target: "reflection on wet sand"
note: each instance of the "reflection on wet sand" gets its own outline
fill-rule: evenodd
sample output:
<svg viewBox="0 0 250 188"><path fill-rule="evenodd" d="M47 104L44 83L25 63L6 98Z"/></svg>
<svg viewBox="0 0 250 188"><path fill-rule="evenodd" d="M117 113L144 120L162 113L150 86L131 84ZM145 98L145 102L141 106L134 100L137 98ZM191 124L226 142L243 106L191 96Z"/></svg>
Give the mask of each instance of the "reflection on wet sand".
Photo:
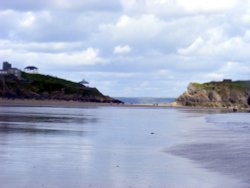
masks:
<svg viewBox="0 0 250 188"><path fill-rule="evenodd" d="M176 145L171 148L167 150L167 152L175 155L187 158L199 163L203 167L213 171L217 171L226 174L242 179L250 185L250 139L249 135L250 131L250 121L248 117L250 115L247 113L226 113L224 114L218 114L207 116L206 120L210 123L211 127L203 129L199 129L188 135L185 140L182 144Z"/></svg>
<svg viewBox="0 0 250 188"><path fill-rule="evenodd" d="M85 121L90 121L94 123L98 119L87 117L79 117L81 116L75 117L69 117L63 116L59 114L58 115L56 114L53 115L49 114L20 114L14 113L16 114L3 113L5 114L0 114L0 122L25 122L29 123L32 122L37 123L41 122L46 123L85 123Z"/></svg>
<svg viewBox="0 0 250 188"><path fill-rule="evenodd" d="M64 114L57 114L53 113L49 114L45 113L29 113L25 114L21 113L0 113L0 133L17 133L50 134L73 135L83 136L86 131L87 130L83 130L78 126L88 123L92 124L97 123L98 119L91 116L87 116L79 115L71 116ZM78 128L74 125L77 124Z"/></svg>
<svg viewBox="0 0 250 188"><path fill-rule="evenodd" d="M83 136L85 133L85 131L81 131L67 130L62 130L50 129L40 128L25 126L20 126L20 124L19 124L16 126L12 124L1 124L0 127L0 134L3 133L10 133L8 134L15 133L24 133L41 134L58 134L67 136L68 135Z"/></svg>
<svg viewBox="0 0 250 188"><path fill-rule="evenodd" d="M181 157L176 156L165 152L166 148L178 147L178 143L189 143L188 136L182 138L183 132L190 136L194 130L203 129L210 130L209 125L203 121L205 113L179 111L174 109L148 108L121 108L115 107L85 108L13 107L0 108L0 164L1 168L0 177L1 187L8 188L42 187L51 188L65 188L69 187L80 188L84 187L105 188L117 188L134 187L138 188L151 187L159 188L170 187L178 188L209 187L218 188L222 187L233 188L247 187L240 177L233 176L199 167L196 163ZM210 147L216 149L211 143L204 148ZM199 150L203 151L203 145ZM193 138L199 137L195 134Z"/></svg>

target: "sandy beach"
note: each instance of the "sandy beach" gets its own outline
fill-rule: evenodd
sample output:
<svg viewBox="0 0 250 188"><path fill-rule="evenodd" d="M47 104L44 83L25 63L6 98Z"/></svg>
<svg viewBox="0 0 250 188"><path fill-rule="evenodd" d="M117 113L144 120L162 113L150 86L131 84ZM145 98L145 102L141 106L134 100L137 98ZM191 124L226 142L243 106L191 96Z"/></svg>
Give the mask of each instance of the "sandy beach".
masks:
<svg viewBox="0 0 250 188"><path fill-rule="evenodd" d="M104 103L86 102L72 101L52 100L46 100L26 99L6 99L0 98L0 106L10 106L31 107L65 107L70 108L77 107L81 108L82 107L100 107L104 106L117 107L139 107L160 108L174 108L183 109L204 110L210 110L214 111L214 110L218 111L229 112L234 112L232 108L225 108L213 107L183 106L179 105L175 102L169 103L149 104L126 104L108 103ZM237 113L238 112L249 112L249 109L238 109Z"/></svg>
<svg viewBox="0 0 250 188"><path fill-rule="evenodd" d="M2 99L1 97L0 101L0 105L3 106L29 106L52 107L52 106L54 107L58 106L59 107L77 107L94 106L106 106L121 105L123 104L107 103L101 103L87 102L71 101L53 100L44 100L26 99Z"/></svg>
<svg viewBox="0 0 250 188"><path fill-rule="evenodd" d="M214 110L203 111L192 108L187 109L152 107L114 107L110 106L70 108L60 107L39 107L5 106L0 108L0 164L1 168L0 177L1 187L10 188L36 187L41 188L65 188L69 187L80 188L84 187L101 188L127 188L131 187L146 188L163 188L167 187L182 188L205 187L218 188L222 187L233 188L248 188L250 183L249 176L249 131L248 114L242 113L218 113ZM227 122L232 122L229 126Z"/></svg>
<svg viewBox="0 0 250 188"><path fill-rule="evenodd" d="M128 104L108 103L104 103L86 102L72 101L52 100L46 100L26 99L6 99L0 98L0 105L3 106L26 106L53 107L77 107L96 106L114 106L123 107L121 106L128 107L177 107L177 105L173 105L169 103L159 104Z"/></svg>

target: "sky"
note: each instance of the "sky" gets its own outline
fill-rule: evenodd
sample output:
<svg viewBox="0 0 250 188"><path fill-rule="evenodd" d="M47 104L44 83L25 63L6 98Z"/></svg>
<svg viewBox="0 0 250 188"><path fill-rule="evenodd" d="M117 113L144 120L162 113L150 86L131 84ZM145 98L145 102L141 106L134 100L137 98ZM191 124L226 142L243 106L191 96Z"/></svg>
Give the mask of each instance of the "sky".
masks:
<svg viewBox="0 0 250 188"><path fill-rule="evenodd" d="M23 70L28 65L37 66L40 73L56 76L75 81L87 80L91 87L97 87L103 94L115 97L177 97L185 90L189 82L200 82L219 81L223 79L243 80L250 79L250 0L125 0L24 0L0 0L0 61L10 61L13 66Z"/></svg>

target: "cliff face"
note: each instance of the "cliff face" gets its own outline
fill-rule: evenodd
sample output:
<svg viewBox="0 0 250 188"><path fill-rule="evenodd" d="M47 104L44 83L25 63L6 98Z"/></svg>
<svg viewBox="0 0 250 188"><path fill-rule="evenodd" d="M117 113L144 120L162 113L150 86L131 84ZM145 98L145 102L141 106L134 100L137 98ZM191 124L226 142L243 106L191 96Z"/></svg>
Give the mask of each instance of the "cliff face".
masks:
<svg viewBox="0 0 250 188"><path fill-rule="evenodd" d="M104 95L95 88L86 87L78 83L77 83L62 79L46 75L36 74L29 74L23 72L21 81L14 76L10 75L0 76L0 97L7 98L16 99L14 98L23 99L39 99L41 100L46 99L65 100L69 100L87 102L123 103L120 101Z"/></svg>
<svg viewBox="0 0 250 188"><path fill-rule="evenodd" d="M188 106L193 106L216 107L230 107L247 108L249 104L250 100L250 81L237 81L233 82L229 81L230 82L213 82L201 84L195 83L190 83L187 89L183 94L176 99L176 102L181 105Z"/></svg>

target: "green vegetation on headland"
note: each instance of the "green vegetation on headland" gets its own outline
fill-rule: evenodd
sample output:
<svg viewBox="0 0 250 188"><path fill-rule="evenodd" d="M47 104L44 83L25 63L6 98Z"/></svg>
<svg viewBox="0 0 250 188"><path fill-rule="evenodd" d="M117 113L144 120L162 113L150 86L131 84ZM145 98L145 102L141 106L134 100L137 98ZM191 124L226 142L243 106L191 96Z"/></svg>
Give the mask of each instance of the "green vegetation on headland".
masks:
<svg viewBox="0 0 250 188"><path fill-rule="evenodd" d="M215 107L230 107L243 108L247 108L250 102L250 81L237 81L225 80L221 82L212 82L200 84L198 83L190 83L186 91L180 96L176 99L177 103L181 105L188 106L192 106Z"/></svg>
<svg viewBox="0 0 250 188"><path fill-rule="evenodd" d="M45 99L56 100L77 101L84 102L92 102L115 103L123 103L120 101L104 95L95 88L91 88L78 83L59 78L47 75L37 74L33 74L22 72L21 75L21 79L16 78L15 76L10 74L6 75L0 77L1 81L0 82L0 97L4 98L15 99L36 99L41 100Z"/></svg>

